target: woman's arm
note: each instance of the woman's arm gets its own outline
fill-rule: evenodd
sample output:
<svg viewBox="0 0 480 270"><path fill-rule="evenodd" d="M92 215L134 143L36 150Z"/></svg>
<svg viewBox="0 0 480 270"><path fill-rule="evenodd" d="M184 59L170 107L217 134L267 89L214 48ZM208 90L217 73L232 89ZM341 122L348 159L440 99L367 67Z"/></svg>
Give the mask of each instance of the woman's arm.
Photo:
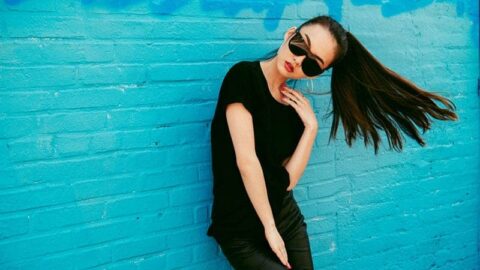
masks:
<svg viewBox="0 0 480 270"><path fill-rule="evenodd" d="M285 162L284 161L284 166L288 172L290 177L290 184L287 189L287 192L291 190L296 186L302 175L308 163L310 156L317 133L318 128L317 126L309 127L306 126L294 152L290 158Z"/></svg>
<svg viewBox="0 0 480 270"><path fill-rule="evenodd" d="M237 165L239 169L246 191L251 202L264 227L265 235L270 247L284 265L291 269L291 267L288 261L288 257L283 239L277 229L269 201L262 167L256 154L255 149L253 122L250 112L240 102L234 102L227 105L226 110L227 123L231 136L234 147Z"/></svg>
<svg viewBox="0 0 480 270"><path fill-rule="evenodd" d="M275 227L275 223L269 201L262 167L256 155L255 148L254 134L252 117L248 110L240 103L232 103L227 105L226 112L227 121L233 144L235 152L237 165L241 174L242 179L248 195L264 227L267 228Z"/></svg>
<svg viewBox="0 0 480 270"><path fill-rule="evenodd" d="M284 166L289 174L290 184L287 188L287 191L293 190L303 173L308 162L318 129L318 122L312 107L308 99L305 98L301 93L286 86L285 85L281 91L286 96L282 99L295 109L304 125L304 130L300 139L294 152Z"/></svg>

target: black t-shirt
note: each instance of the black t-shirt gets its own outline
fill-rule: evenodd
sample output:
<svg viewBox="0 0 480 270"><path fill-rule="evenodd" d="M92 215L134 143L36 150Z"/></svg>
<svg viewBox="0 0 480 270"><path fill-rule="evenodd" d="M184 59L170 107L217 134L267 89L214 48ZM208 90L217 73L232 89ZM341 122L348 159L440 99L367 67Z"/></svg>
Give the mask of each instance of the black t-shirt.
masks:
<svg viewBox="0 0 480 270"><path fill-rule="evenodd" d="M274 99L269 89L259 61L240 61L231 67L224 78L221 86L215 111L211 126L211 148L212 152L213 192L214 197L211 218L212 222L208 230L207 235L220 238L232 236L258 235L263 233L263 226L248 196L236 163L235 153L226 118L226 104L240 101L251 114L253 121L256 153L262 167L267 189L268 197L274 217L277 221L282 201L291 191L286 190L289 184L289 173L281 164L286 158L292 155L304 130L304 126L295 109L291 106L283 104Z"/></svg>

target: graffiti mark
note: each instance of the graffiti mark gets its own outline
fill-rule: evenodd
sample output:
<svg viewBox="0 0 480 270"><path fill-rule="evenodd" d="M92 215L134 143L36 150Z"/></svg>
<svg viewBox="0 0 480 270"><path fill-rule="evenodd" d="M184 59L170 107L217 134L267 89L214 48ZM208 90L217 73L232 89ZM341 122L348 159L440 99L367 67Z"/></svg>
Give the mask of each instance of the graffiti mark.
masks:
<svg viewBox="0 0 480 270"><path fill-rule="evenodd" d="M385 17L389 17L397 15L402 13L411 11L426 7L434 2L433 0L408 1L394 0L388 1L376 0L351 0L353 5L358 5L356 6L365 5L380 5L382 14Z"/></svg>
<svg viewBox="0 0 480 270"><path fill-rule="evenodd" d="M88 5L95 4L113 9L121 9L126 8L129 6L143 2L145 1L143 0L81 0L82 5Z"/></svg>
<svg viewBox="0 0 480 270"><path fill-rule="evenodd" d="M472 20L473 26L471 32L473 38L473 42L478 43L479 18L478 14L479 6L478 0L419 0L415 1L393 0L351 0L352 4L357 6L366 5L377 5L381 7L382 16L387 18L407 12L411 12L428 6L434 3L447 3L456 5L456 13L457 17L468 17L471 22Z"/></svg>
<svg viewBox="0 0 480 270"><path fill-rule="evenodd" d="M325 0L325 4L327 5L328 9L328 13L331 17L340 22L341 22L342 16L342 11L343 1L333 0Z"/></svg>
<svg viewBox="0 0 480 270"><path fill-rule="evenodd" d="M202 12L208 13L217 12L222 12L227 16L233 17L237 16L240 11L249 9L258 13L267 11L264 21L265 30L272 31L278 27L280 19L286 6L303 2L303 0L260 1L256 0L232 0L228 1L222 0L119 0L80 0L83 5L95 5L113 9L122 9L137 4L146 2L151 10L158 14L173 14L189 4L198 1L200 5ZM369 5L376 6L380 6L382 16L387 18L407 12L411 12L428 6L434 3L447 3L456 5L456 11L457 17L468 17L473 23L472 31L474 36L478 33L479 26L478 9L478 1L472 0L418 0L414 1L394 0L350 0L353 5L358 6ZM345 0L323 0L328 8L328 14L340 22L342 19L342 8ZM28 0L3 0L8 5L17 5ZM474 42L479 41L474 38Z"/></svg>
<svg viewBox="0 0 480 270"><path fill-rule="evenodd" d="M240 11L250 9L258 13L266 11L266 17L264 21L264 25L267 30L272 31L277 28L281 17L286 6L292 4L301 2L304 0L284 0L276 2L266 2L255 0L234 0L230 1L214 0L199 0L200 6L203 12L209 13L216 12L223 12L226 16L235 17ZM149 0L148 3L149 8L156 14L173 14L185 6L194 1L190 0L178 0L174 1L168 0ZM81 0L82 4L87 5L96 5L114 9L119 9L145 2L145 0ZM8 0L20 2L26 0Z"/></svg>
<svg viewBox="0 0 480 270"><path fill-rule="evenodd" d="M15 5L20 4L18 3L25 1L23 0L4 0L4 2L8 5Z"/></svg>

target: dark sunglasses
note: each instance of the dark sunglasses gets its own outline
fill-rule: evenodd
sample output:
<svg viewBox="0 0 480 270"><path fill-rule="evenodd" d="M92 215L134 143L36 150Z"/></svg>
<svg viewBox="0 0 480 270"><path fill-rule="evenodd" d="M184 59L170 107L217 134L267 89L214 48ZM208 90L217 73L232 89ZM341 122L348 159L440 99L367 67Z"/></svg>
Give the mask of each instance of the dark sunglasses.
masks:
<svg viewBox="0 0 480 270"><path fill-rule="evenodd" d="M311 54L308 49L308 47L299 30L296 30L295 34L293 35L288 44L289 49L294 55L299 56L305 55L306 56L302 62L302 65L301 65L303 73L308 76L311 77L319 75L325 71L320 67L320 66L316 59Z"/></svg>

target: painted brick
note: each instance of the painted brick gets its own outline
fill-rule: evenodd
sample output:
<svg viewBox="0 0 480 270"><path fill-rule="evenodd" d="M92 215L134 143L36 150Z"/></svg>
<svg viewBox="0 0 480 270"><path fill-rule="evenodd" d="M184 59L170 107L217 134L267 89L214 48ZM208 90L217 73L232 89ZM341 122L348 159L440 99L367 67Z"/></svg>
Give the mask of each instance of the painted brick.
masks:
<svg viewBox="0 0 480 270"><path fill-rule="evenodd" d="M211 211L213 194L210 145L210 125L223 76L236 61L257 59L281 44L285 30L315 15L328 14L338 20L360 40L379 61L424 89L450 98L457 107L459 122L432 121L432 129L422 135L428 144L423 148L407 137L402 152L389 151L385 135L380 133L382 141L378 156L360 140L347 147L341 125L334 140L328 142L332 117L324 117L332 108L330 90L331 70L312 81L299 81L295 88L307 94L319 122L319 131L306 170L293 192L305 218L316 269L477 269L480 264L478 224L479 216L479 148L480 134L478 84L478 1L469 0L453 1L325 1L303 0L262 1L148 1L142 0L108 1L0 0L0 269L68 269L117 270L184 269L189 270L232 269L216 242L206 236Z"/></svg>

